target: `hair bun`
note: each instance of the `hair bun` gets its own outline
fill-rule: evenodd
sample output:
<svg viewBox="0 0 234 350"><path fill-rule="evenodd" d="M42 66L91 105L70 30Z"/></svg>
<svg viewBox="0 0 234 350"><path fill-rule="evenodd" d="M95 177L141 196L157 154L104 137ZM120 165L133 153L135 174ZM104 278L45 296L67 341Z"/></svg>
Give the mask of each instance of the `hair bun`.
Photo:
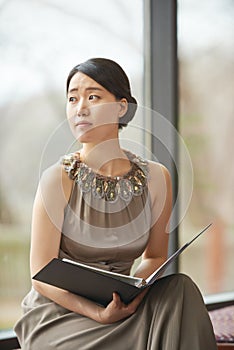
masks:
<svg viewBox="0 0 234 350"><path fill-rule="evenodd" d="M126 98L128 102L128 109L126 113L120 118L119 123L119 128L121 128L126 127L128 123L132 120L136 112L137 108L137 103L136 99L132 96L127 97Z"/></svg>

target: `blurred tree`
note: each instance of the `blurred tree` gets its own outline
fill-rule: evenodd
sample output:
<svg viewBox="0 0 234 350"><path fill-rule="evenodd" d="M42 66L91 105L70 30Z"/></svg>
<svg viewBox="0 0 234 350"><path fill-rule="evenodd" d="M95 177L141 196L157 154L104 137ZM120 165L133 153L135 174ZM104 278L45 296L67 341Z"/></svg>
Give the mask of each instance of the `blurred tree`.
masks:
<svg viewBox="0 0 234 350"><path fill-rule="evenodd" d="M16 218L15 217L12 211L13 208L9 205L3 192L1 186L0 189L0 224L11 224L15 223Z"/></svg>
<svg viewBox="0 0 234 350"><path fill-rule="evenodd" d="M210 292L217 292L224 285L225 273L225 246L233 244L233 240L227 243L227 233L233 227L234 187L234 165L232 160L234 145L234 126L232 121L234 110L233 94L234 60L230 53L217 47L213 47L187 59L183 58L180 63L180 90L181 106L180 131L185 140L192 159L194 171L194 189L189 214L189 219L194 226L204 225L209 221L214 221L213 234L209 236L209 244L207 251L207 284Z"/></svg>

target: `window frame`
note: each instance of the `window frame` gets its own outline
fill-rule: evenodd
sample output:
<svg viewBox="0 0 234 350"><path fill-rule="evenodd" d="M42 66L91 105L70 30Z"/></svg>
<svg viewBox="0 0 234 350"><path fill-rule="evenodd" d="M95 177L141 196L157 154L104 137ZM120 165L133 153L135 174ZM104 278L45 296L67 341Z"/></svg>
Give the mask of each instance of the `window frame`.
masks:
<svg viewBox="0 0 234 350"><path fill-rule="evenodd" d="M145 105L150 107L150 109L159 113L166 118L178 131L178 69L177 46L177 0L144 0L144 51L145 55L144 60L145 67L144 72L144 101ZM154 136L156 132L160 134L160 127L166 128L164 126L160 126L155 119L152 112L149 126L151 131L150 142L151 153L163 164L168 168L172 178L173 194L174 202L176 198L178 190L178 178L175 163L178 167L178 146L176 136L169 133L171 139L167 141L172 145L173 153L171 157L160 142ZM169 255L176 251L179 245L178 232L178 227L171 232L169 242ZM169 270L168 268L168 273L174 273L179 271L179 261L177 258L175 262ZM179 213L178 208L173 211L172 222L178 222ZM162 128L161 133L166 132Z"/></svg>

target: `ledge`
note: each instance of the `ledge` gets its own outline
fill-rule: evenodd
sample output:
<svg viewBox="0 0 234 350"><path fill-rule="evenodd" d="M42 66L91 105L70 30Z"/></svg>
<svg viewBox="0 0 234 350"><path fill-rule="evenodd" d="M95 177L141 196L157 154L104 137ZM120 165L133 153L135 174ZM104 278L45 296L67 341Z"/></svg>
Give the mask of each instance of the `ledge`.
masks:
<svg viewBox="0 0 234 350"><path fill-rule="evenodd" d="M226 293L215 294L204 296L203 298L208 310L209 311L210 311L228 306L234 305L234 292L224 292Z"/></svg>
<svg viewBox="0 0 234 350"><path fill-rule="evenodd" d="M3 350L9 350L16 349L20 347L18 340L14 331L12 330L0 330L0 349Z"/></svg>

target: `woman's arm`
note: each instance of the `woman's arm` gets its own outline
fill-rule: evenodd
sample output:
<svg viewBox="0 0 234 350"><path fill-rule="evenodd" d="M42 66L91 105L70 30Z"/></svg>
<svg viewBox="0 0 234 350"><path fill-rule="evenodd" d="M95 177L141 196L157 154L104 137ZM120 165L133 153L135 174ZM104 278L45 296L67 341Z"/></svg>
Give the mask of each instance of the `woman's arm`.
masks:
<svg viewBox="0 0 234 350"><path fill-rule="evenodd" d="M135 276L143 278L148 278L167 258L169 234L169 223L172 206L172 193L171 178L167 169L158 163L150 162L149 164L150 170L149 191L151 198L152 221L151 225L150 236L147 246L142 256L142 260L135 273Z"/></svg>
<svg viewBox="0 0 234 350"><path fill-rule="evenodd" d="M58 257L59 253L61 234L64 216L64 210L68 202L71 192L73 184L65 172L60 165L55 165L47 170L43 175L36 195L33 209L31 241L30 262L31 276L33 276L47 264L51 260ZM32 284L35 290L46 297L65 308L74 312L88 317L103 324L116 322L129 316L134 313L144 295L139 295L133 302L128 305L123 304L116 293L113 294L113 299L107 307L105 308L85 298L47 284L38 281L32 280Z"/></svg>
<svg viewBox="0 0 234 350"><path fill-rule="evenodd" d="M64 216L64 211L70 196L73 184L61 166L58 164L48 169L43 175L36 194L33 210L31 240L30 262L31 276L34 275L53 258L58 257L61 237L61 232ZM99 307L94 303L86 299L66 291L32 279L32 284L35 290L62 306L70 310L97 320L99 319Z"/></svg>

